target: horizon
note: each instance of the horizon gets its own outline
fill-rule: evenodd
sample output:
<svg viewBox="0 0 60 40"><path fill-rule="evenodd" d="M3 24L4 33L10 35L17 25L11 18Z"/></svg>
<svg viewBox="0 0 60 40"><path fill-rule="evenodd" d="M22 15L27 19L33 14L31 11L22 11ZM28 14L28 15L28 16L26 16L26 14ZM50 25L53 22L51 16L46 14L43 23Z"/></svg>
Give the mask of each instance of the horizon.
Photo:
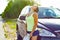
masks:
<svg viewBox="0 0 60 40"><path fill-rule="evenodd" d="M52 7L60 8L60 6L59 3L60 5L60 0L44 0L46 1L42 0L37 0L39 1L35 0L34 1L42 6L47 7L54 6ZM2 11L3 13L8 3L7 0L0 0L0 14L2 14ZM48 1L49 1L49 2L48 3Z"/></svg>

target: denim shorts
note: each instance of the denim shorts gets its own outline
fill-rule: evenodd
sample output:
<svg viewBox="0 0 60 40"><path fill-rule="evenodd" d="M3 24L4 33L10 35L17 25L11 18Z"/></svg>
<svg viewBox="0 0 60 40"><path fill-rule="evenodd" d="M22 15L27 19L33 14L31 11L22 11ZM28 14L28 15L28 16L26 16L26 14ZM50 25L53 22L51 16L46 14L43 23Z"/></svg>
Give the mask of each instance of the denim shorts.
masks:
<svg viewBox="0 0 60 40"><path fill-rule="evenodd" d="M34 32L32 36L38 36L39 35L39 31L38 30L34 31ZM29 34L32 32L28 31L26 32Z"/></svg>

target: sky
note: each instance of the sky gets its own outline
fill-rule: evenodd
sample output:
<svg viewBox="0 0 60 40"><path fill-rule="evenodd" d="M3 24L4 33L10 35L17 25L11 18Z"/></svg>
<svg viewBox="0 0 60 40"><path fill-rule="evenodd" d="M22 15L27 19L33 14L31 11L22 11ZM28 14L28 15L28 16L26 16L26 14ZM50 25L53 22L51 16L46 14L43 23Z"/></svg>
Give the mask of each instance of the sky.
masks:
<svg viewBox="0 0 60 40"><path fill-rule="evenodd" d="M50 7L51 6L55 7L60 8L60 0L34 0L38 3L42 5L40 6Z"/></svg>
<svg viewBox="0 0 60 40"><path fill-rule="evenodd" d="M0 14L3 12L7 5L8 4L7 0L0 0Z"/></svg>
<svg viewBox="0 0 60 40"><path fill-rule="evenodd" d="M51 6L55 7L60 8L60 7L59 3L60 5L60 0L35 0L36 3L41 4L41 6L50 7ZM7 0L0 0L0 14L3 12L6 7L8 3Z"/></svg>

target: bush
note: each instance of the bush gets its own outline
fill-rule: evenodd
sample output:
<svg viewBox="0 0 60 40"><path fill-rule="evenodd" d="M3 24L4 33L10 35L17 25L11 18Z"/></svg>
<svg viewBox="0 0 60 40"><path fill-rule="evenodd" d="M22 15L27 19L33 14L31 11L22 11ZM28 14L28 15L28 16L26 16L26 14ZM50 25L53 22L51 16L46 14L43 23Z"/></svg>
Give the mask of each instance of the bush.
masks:
<svg viewBox="0 0 60 40"><path fill-rule="evenodd" d="M27 0L16 0L12 1L9 1L8 5L2 14L2 18L6 19L10 19L17 18L19 15L22 9L23 8L27 5L33 5L35 3L33 1Z"/></svg>

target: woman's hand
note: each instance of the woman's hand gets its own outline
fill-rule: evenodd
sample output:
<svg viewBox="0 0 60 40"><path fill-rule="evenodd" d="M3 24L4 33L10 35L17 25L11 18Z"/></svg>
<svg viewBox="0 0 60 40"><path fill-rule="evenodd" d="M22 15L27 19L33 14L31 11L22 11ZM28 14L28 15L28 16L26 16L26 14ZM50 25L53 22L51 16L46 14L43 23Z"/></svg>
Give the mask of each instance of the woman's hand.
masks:
<svg viewBox="0 0 60 40"><path fill-rule="evenodd" d="M30 33L30 37L32 37L32 34L34 33Z"/></svg>

